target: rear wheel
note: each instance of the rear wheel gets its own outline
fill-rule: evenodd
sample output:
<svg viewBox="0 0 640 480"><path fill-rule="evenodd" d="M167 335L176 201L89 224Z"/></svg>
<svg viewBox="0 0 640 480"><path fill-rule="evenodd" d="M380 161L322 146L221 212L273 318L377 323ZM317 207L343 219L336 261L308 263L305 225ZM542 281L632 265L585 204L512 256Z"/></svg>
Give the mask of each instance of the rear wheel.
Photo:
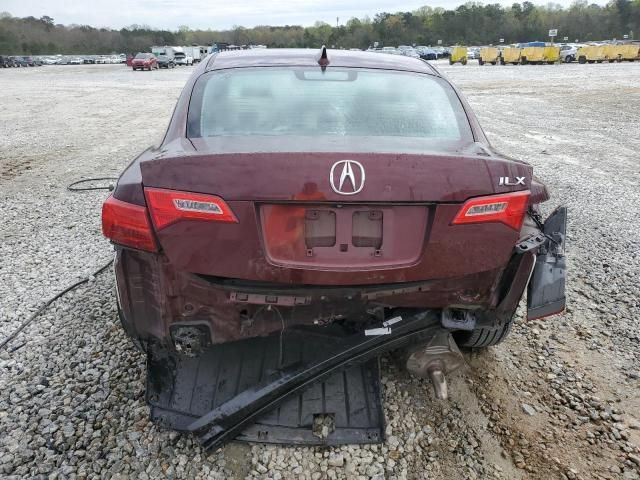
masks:
<svg viewBox="0 0 640 480"><path fill-rule="evenodd" d="M465 348L484 348L492 346L502 342L507 337L510 332L513 321L513 317L507 321L496 329L482 328L478 328L472 331L462 331L454 332L453 335L458 345Z"/></svg>

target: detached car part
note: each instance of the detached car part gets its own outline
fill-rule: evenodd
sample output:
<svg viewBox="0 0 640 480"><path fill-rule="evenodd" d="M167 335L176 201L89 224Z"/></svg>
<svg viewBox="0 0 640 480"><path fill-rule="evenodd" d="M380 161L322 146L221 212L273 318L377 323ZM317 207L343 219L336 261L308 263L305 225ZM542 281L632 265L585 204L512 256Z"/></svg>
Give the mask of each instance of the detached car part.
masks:
<svg viewBox="0 0 640 480"><path fill-rule="evenodd" d="M565 309L566 300L565 295L566 261L565 255L567 207L559 207L545 220L543 232L547 240L538 252L535 267L528 286L527 303L528 308L527 315L529 320L548 316L561 312Z"/></svg>

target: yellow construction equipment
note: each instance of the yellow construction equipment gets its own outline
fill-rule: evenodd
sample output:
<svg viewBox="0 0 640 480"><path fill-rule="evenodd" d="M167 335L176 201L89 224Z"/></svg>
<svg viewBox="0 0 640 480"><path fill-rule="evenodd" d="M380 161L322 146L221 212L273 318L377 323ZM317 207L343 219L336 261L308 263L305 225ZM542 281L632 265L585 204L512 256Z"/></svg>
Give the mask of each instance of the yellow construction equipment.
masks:
<svg viewBox="0 0 640 480"><path fill-rule="evenodd" d="M604 59L602 60L606 60L611 63L615 61L620 61L621 55L621 51L618 45L604 45L603 48Z"/></svg>
<svg viewBox="0 0 640 480"><path fill-rule="evenodd" d="M544 53L545 47L524 47L521 52L520 63L524 65L528 63L531 64L542 64L545 60Z"/></svg>
<svg viewBox="0 0 640 480"><path fill-rule="evenodd" d="M582 64L587 63L593 63L597 62L600 63L605 60L605 46L599 45L589 45L581 47L578 51L577 56L578 62Z"/></svg>
<svg viewBox="0 0 640 480"><path fill-rule="evenodd" d="M501 60L501 64L511 64L515 65L520 63L521 54L522 48L508 47L503 49L502 54Z"/></svg>
<svg viewBox="0 0 640 480"><path fill-rule="evenodd" d="M640 58L640 45L634 44L627 44L623 45L606 45L602 46L604 59L602 59L611 63L615 61L620 62L624 60L627 61L633 61Z"/></svg>
<svg viewBox="0 0 640 480"><path fill-rule="evenodd" d="M485 47L480 49L479 65L484 65L485 63L489 63L492 65L496 65L500 58L500 52L498 48L492 47Z"/></svg>
<svg viewBox="0 0 640 480"><path fill-rule="evenodd" d="M640 60L640 44L628 44L624 45L618 45L620 55L619 59L622 61L629 61Z"/></svg>
<svg viewBox="0 0 640 480"><path fill-rule="evenodd" d="M560 47L552 46L545 46L543 53L544 60L549 64L558 63L560 60Z"/></svg>
<svg viewBox="0 0 640 480"><path fill-rule="evenodd" d="M459 62L464 65L468 64L467 63L467 48L463 46L455 46L452 51L449 60L449 64L452 65Z"/></svg>

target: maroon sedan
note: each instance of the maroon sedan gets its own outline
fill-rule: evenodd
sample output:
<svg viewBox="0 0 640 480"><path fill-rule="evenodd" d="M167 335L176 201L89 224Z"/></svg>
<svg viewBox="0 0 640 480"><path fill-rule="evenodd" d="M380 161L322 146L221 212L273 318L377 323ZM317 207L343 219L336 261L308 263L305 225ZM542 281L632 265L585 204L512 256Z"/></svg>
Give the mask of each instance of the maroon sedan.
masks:
<svg viewBox="0 0 640 480"><path fill-rule="evenodd" d="M157 58L151 53L139 53L131 60L131 65L133 70L146 70L159 69L158 65Z"/></svg>
<svg viewBox="0 0 640 480"><path fill-rule="evenodd" d="M202 62L184 87L162 143L143 152L126 168L103 208L103 232L116 245L116 276L119 307L124 328L140 347L192 353L232 342L280 334L286 328L327 329L338 324L364 336L387 335L422 311L435 317L442 350L410 357L407 365L431 376L449 368L444 355L462 347L487 347L502 341L510 330L516 308L529 284L528 317L537 318L560 312L564 307L564 239L566 210L560 207L544 223L537 206L550 198L546 188L534 175L530 164L501 155L492 148L465 99L433 66L419 59L363 52L265 49L219 53ZM434 345L423 334L420 345Z"/></svg>

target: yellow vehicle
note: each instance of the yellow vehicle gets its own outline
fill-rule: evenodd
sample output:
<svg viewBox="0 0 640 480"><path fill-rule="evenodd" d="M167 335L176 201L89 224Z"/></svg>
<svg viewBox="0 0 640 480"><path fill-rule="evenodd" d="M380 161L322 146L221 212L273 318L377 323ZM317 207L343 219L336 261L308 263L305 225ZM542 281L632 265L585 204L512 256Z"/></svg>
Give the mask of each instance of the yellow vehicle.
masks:
<svg viewBox="0 0 640 480"><path fill-rule="evenodd" d="M507 47L503 49L502 54L500 61L502 65L507 64L511 64L515 65L520 63L521 53L522 49L514 47Z"/></svg>
<svg viewBox="0 0 640 480"><path fill-rule="evenodd" d="M589 45L581 47L578 51L577 56L578 62L582 64L587 63L596 63L594 62L602 63L605 59L605 46L599 45Z"/></svg>
<svg viewBox="0 0 640 480"><path fill-rule="evenodd" d="M453 49L449 58L449 64L452 65L459 62L463 65L467 65L467 48L463 46L457 46L453 48Z"/></svg>
<svg viewBox="0 0 640 480"><path fill-rule="evenodd" d="M480 49L480 53L478 61L479 61L479 65L484 65L485 63L489 63L492 65L496 65L500 59L500 52L498 48L492 47L485 47Z"/></svg>
<svg viewBox="0 0 640 480"><path fill-rule="evenodd" d="M520 61L521 65L530 64L542 64L545 60L544 53L545 47L524 47L521 52Z"/></svg>
<svg viewBox="0 0 640 480"><path fill-rule="evenodd" d="M558 63L560 60L560 47L552 46L545 46L543 53L544 60L549 64Z"/></svg>
<svg viewBox="0 0 640 480"><path fill-rule="evenodd" d="M633 61L640 58L640 45L634 44L627 44L625 45L606 45L602 47L604 58L602 58L610 63L615 61L619 62L623 61Z"/></svg>
<svg viewBox="0 0 640 480"><path fill-rule="evenodd" d="M631 61L640 60L640 44L628 44L624 45L618 45L620 52L620 61Z"/></svg>

